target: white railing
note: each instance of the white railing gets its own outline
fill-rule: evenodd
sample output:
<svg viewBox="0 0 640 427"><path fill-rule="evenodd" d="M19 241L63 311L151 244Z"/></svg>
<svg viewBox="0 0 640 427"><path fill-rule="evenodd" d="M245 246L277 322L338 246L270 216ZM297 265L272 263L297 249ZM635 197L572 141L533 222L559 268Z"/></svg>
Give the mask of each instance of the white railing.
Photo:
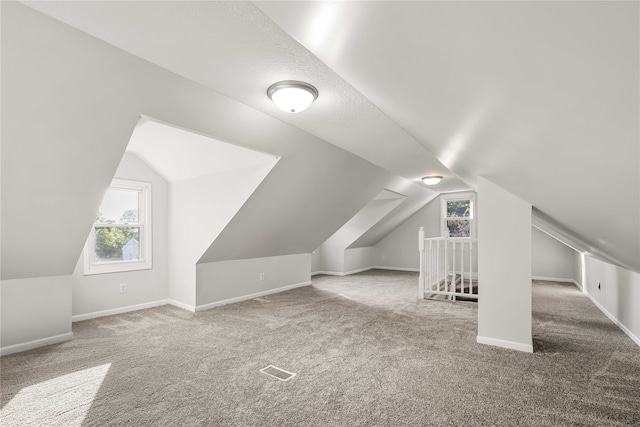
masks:
<svg viewBox="0 0 640 427"><path fill-rule="evenodd" d="M423 299L427 296L443 295L447 298L455 301L457 296L477 300L477 275L473 273L474 267L477 263L476 252L477 240L468 238L425 238L423 226L419 230L420 272L418 290L418 298Z"/></svg>

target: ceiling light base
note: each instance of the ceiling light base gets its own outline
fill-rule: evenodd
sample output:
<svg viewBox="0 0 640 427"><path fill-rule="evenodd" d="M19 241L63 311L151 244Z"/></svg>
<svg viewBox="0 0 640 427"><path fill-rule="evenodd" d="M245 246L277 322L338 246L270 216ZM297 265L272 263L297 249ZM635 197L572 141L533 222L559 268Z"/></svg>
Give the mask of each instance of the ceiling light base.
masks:
<svg viewBox="0 0 640 427"><path fill-rule="evenodd" d="M281 111L292 113L298 113L307 109L318 97L318 92L316 88L308 83L291 80L287 80L276 83L270 86L267 91L267 94Z"/></svg>

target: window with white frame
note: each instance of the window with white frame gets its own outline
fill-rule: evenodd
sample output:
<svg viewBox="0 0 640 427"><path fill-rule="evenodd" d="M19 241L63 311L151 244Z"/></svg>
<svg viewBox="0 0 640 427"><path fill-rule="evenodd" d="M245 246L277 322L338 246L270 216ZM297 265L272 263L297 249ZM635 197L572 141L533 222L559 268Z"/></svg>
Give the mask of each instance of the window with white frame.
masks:
<svg viewBox="0 0 640 427"><path fill-rule="evenodd" d="M473 193L459 193L455 194L446 194L441 197L442 205L442 236L452 238L471 238L475 236L474 213L474 203L475 197Z"/></svg>
<svg viewBox="0 0 640 427"><path fill-rule="evenodd" d="M118 179L114 179L106 192L94 222L85 250L84 275L148 269L152 268L151 234L151 183Z"/></svg>

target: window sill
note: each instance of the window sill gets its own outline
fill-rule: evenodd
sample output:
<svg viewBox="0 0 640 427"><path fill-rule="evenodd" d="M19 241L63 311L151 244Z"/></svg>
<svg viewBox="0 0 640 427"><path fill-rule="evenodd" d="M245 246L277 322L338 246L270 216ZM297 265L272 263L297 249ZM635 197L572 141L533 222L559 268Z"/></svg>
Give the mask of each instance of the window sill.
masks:
<svg viewBox="0 0 640 427"><path fill-rule="evenodd" d="M86 267L85 266L84 274L85 276L89 275L104 274L136 271L143 270L147 270L152 268L151 262L141 261L134 262L116 262L112 263L96 264Z"/></svg>

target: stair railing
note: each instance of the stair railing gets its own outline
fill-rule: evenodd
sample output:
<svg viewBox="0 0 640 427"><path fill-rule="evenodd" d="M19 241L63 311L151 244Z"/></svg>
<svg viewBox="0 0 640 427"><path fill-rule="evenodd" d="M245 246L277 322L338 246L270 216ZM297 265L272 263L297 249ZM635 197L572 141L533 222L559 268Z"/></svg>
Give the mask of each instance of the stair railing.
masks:
<svg viewBox="0 0 640 427"><path fill-rule="evenodd" d="M457 297L462 297L477 300L477 275L474 271L474 264L477 240L469 238L424 238L424 228L420 226L419 234L420 271L418 289L418 298L423 299L428 296L443 295L448 299L455 301Z"/></svg>

